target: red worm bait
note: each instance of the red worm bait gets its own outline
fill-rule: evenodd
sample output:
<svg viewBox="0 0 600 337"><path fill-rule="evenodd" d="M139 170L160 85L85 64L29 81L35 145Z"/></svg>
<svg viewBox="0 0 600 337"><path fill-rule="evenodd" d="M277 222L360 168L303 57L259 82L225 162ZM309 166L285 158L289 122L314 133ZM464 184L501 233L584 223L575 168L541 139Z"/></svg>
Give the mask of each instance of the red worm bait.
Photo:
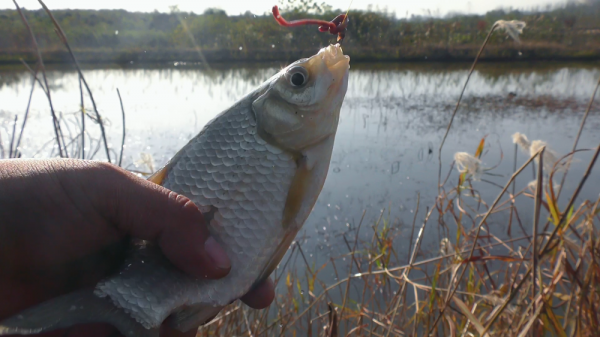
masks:
<svg viewBox="0 0 600 337"><path fill-rule="evenodd" d="M291 21L286 21L281 15L279 11L278 6L273 6L272 11L274 17L277 22L282 26L289 27L293 27L305 25L318 25L319 32L328 32L334 35L338 34L337 40L341 43L345 36L348 20L345 14L341 14L336 17L331 21L327 21L314 19L306 19Z"/></svg>

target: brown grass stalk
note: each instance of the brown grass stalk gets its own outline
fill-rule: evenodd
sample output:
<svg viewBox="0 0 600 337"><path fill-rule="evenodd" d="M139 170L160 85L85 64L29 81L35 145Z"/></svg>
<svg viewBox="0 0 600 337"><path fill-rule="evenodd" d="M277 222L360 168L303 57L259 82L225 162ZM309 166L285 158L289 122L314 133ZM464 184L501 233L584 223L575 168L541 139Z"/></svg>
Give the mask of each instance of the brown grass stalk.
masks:
<svg viewBox="0 0 600 337"><path fill-rule="evenodd" d="M413 219L411 233L409 239L411 243L414 235L414 232L417 216L419 210L420 202L420 193L417 193L417 204ZM407 260L408 258L407 263L410 263L411 253L412 249L412 245L408 245L409 247L408 249Z"/></svg>
<svg viewBox="0 0 600 337"><path fill-rule="evenodd" d="M123 104L119 89L117 87L117 92L119 99L122 115L122 139L119 157L118 162L118 166L121 167L122 165L122 161L125 144L126 134L125 112L123 105Z"/></svg>
<svg viewBox="0 0 600 337"><path fill-rule="evenodd" d="M18 118L18 115L15 115L13 124L13 128L10 142L9 147L9 158L15 158L16 156L15 150L13 149L14 145L16 131L16 127Z"/></svg>
<svg viewBox="0 0 600 337"><path fill-rule="evenodd" d="M536 191L535 195L534 208L534 214L532 228L532 268L534 272L532 274L532 311L536 311L535 307L535 303L533 301L536 295L536 280L538 264L537 243L537 237L540 213L541 207L543 187L543 156L545 151L545 147L542 147L538 156L539 160L537 176Z"/></svg>
<svg viewBox="0 0 600 337"><path fill-rule="evenodd" d="M571 152L575 152L577 148L578 143L589 114L593 105L597 92L600 86L600 77L592 93L592 95L589 101L583 117L577 134L575 138L573 146ZM560 185L561 187L557 193L557 201L562 191L562 185L563 187L565 182L572 160L571 158L567 161L565 170L563 176L562 176Z"/></svg>
<svg viewBox="0 0 600 337"><path fill-rule="evenodd" d="M90 88L82 72L78 62L75 56L72 51L65 34L61 27L51 12L42 0L38 0L50 18L55 28L55 31L59 37L61 41L67 49L81 80L83 81L84 86L85 86L91 101L100 128L106 154L107 160L110 164L111 161L109 149L103 120L98 110Z"/></svg>
<svg viewBox="0 0 600 337"><path fill-rule="evenodd" d="M360 268L356 260L355 255L356 249L359 239L358 239L360 231L366 212L366 210L364 210L360 221L355 234L355 240L353 248L350 252L352 261L357 267L360 273ZM347 298L349 294L350 280L348 280L344 294L342 305L340 312L339 321L342 322L343 320L344 312L346 305ZM352 273L352 269L353 263L350 263L349 272L350 276ZM345 328L347 331L347 324Z"/></svg>
<svg viewBox="0 0 600 337"><path fill-rule="evenodd" d="M453 122L462 100L463 96L472 74L489 40L497 26L494 24L491 28L487 35L476 56L472 64L458 99L452 114L446 130L441 142L438 152L439 169L438 174L438 190L440 189L441 175L441 155L444 144L447 137L452 126Z"/></svg>
<svg viewBox="0 0 600 337"><path fill-rule="evenodd" d="M591 172L600 153L600 144L599 144L581 180L568 203L567 207L565 208L565 212L560 215L560 219L558 223L555 227L550 236L541 250L540 254L543 255L549 251L550 244L556 235L566 219L568 210L573 206L576 199L584 185Z"/></svg>
<svg viewBox="0 0 600 337"><path fill-rule="evenodd" d="M15 148L17 151L20 146L23 134L25 129L26 123L28 120L33 94L35 88L37 73L40 67L36 67L36 69L32 77L32 80L30 92L27 105L24 116L19 135L16 142Z"/></svg>
<svg viewBox="0 0 600 337"><path fill-rule="evenodd" d="M45 92L48 100L53 121L54 130L59 153L60 157L68 157L68 153L66 153L66 149L63 135L62 134L59 122L54 109L51 97L50 91L47 80L46 72L42 56L34 33L29 23L18 4L16 0L12 0L21 18L27 29L32 40L33 46L37 56L39 66L42 72L42 76L44 81L45 87Z"/></svg>
<svg viewBox="0 0 600 337"><path fill-rule="evenodd" d="M431 208L427 214L420 230L419 231L415 244L415 248L411 256L410 261L407 267L403 273L403 278L407 279L413 266L415 258L420 248L422 240L429 218L433 212L434 208ZM398 308L399 308L407 282L404 281L398 294L399 294L397 301L391 316L391 321L387 332L386 337L388 337L391 332ZM386 267L385 271L389 271ZM417 302L419 297L416 297ZM416 320L415 325L416 327Z"/></svg>
<svg viewBox="0 0 600 337"><path fill-rule="evenodd" d="M84 98L82 86L82 80L80 76L78 83L79 82L80 99L81 119L81 159L85 159L85 119L86 115L85 111Z"/></svg>
<svg viewBox="0 0 600 337"><path fill-rule="evenodd" d="M538 151L525 162L511 177L492 205L483 218L479 223L476 229L476 233L467 259L470 260L477 245L481 229L482 226L485 222L512 182L520 173L527 166L539 155L540 151ZM453 291L449 293L439 314L436 318L433 326L436 326L439 321L452 297L459 286L459 281L453 290ZM467 268L467 267L461 269L461 272L458 280L462 279ZM452 284L454 280L452 277L450 284Z"/></svg>

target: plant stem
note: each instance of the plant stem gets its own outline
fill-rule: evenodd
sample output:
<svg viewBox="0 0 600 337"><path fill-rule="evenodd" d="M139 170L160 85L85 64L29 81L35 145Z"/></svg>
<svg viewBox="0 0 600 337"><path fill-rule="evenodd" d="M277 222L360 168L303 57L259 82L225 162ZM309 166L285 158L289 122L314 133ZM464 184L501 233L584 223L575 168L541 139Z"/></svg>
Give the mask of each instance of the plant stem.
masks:
<svg viewBox="0 0 600 337"><path fill-rule="evenodd" d="M119 89L117 87L117 93L119 98L122 114L122 140L120 153L118 162L118 166L121 167L122 163L122 159L124 150L126 135L125 110L124 112L124 109L123 104Z"/></svg>
<svg viewBox="0 0 600 337"><path fill-rule="evenodd" d="M441 155L443 146L451 128L452 124L461 102L463 96L472 74L482 53L486 46L496 27L495 23L491 28L483 43L478 52L474 61L471 66L466 80L464 84L453 112L440 146L438 153L439 168L438 175L438 192L440 188L441 176Z"/></svg>

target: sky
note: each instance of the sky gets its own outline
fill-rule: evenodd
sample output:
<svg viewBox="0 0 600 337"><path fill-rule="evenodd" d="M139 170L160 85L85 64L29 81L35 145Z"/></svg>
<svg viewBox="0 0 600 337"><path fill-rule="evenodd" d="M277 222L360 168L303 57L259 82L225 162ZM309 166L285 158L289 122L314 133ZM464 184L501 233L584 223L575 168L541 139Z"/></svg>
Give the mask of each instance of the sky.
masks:
<svg viewBox="0 0 600 337"><path fill-rule="evenodd" d="M458 12L468 14L481 14L493 9L504 8L524 9L543 8L549 4L554 5L563 4L567 0L417 0L380 0L376 1L370 0L353 0L351 7L357 9L367 9L370 4L375 10L377 6L381 9L387 8L391 12L395 12L398 18L414 15L443 15L453 12ZM222 9L232 16L249 11L255 14L260 14L270 11L273 5L279 4L279 0L271 0L231 1L223 0L219 1L195 0L190 1L156 0L141 1L137 0L104 0L100 1L78 0L45 0L45 4L51 9L124 9L129 11L150 12L157 10L161 12L169 12L169 6L177 5L180 10L201 13L208 7L214 7ZM350 0L324 0L334 8L346 9L350 4ZM36 0L17 0L19 5L28 9L41 8ZM0 8L15 8L11 0L0 0Z"/></svg>

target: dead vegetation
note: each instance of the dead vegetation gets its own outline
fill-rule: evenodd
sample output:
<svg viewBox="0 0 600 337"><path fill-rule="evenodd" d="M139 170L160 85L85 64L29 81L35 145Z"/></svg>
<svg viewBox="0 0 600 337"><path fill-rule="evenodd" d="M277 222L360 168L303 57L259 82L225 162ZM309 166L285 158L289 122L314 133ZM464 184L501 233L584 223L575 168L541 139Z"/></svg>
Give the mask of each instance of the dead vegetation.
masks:
<svg viewBox="0 0 600 337"><path fill-rule="evenodd" d="M365 223L364 218L342 236L348 253L333 257L321 267L309 264L300 240L293 244L287 256L273 275L280 290L272 306L262 311L252 310L236 302L226 308L211 322L199 330L198 336L271 336L275 335L306 336L412 336L423 335L446 336L594 336L600 328L600 289L597 283L600 279L600 232L596 226L600 220L600 200L579 200L578 196L593 168L600 152L600 146L587 150L576 147L586 119L595 103L591 96L571 152L548 165L549 149L542 144L534 149L528 146L528 159L517 169L517 145L514 150L514 174L502 185L495 186L501 191L495 200L483 200L476 187L475 178L485 183L491 168L480 167L486 138L473 146L474 154L461 153L447 172L443 173L441 160L438 189L439 194L435 200L416 200L411 236L414 240L408 247L398 240L388 213L382 212L375 223ZM70 53L79 73L81 86L81 110L79 115L62 116L53 110L50 88L46 83L43 59L35 44L35 33L29 28L37 55L37 63L33 66L23 63L32 74L32 91L39 85L47 97L55 131L53 157L95 158L102 149L108 161L115 157L121 162L125 133L119 155L109 148L104 133L102 119L94 103L90 112L84 106L84 95L92 96L74 55ZM575 189L568 194L561 190L574 153L589 150L593 155ZM20 156L19 147L26 125L28 108L20 122L17 116L7 144L0 144L2 157L15 158ZM438 225L443 234L438 257L422 259L421 244L427 228ZM500 214L505 216L508 239L501 239L490 231L489 218ZM516 205L526 199L534 201L532 223L522 222ZM517 186L514 179L532 164L536 167L536 181L525 186ZM318 276L326 269L333 270L337 277L333 284L328 284ZM70 52L68 43L57 21L53 20L57 32ZM98 126L98 137L91 136L86 120ZM408 250L409 260L401 260L397 249ZM371 232L370 240L359 240L361 230ZM304 269L288 269L297 261L304 264ZM425 210L423 220L417 218L418 209ZM459 98L452 117L461 107ZM451 120L446 134L451 131Z"/></svg>

